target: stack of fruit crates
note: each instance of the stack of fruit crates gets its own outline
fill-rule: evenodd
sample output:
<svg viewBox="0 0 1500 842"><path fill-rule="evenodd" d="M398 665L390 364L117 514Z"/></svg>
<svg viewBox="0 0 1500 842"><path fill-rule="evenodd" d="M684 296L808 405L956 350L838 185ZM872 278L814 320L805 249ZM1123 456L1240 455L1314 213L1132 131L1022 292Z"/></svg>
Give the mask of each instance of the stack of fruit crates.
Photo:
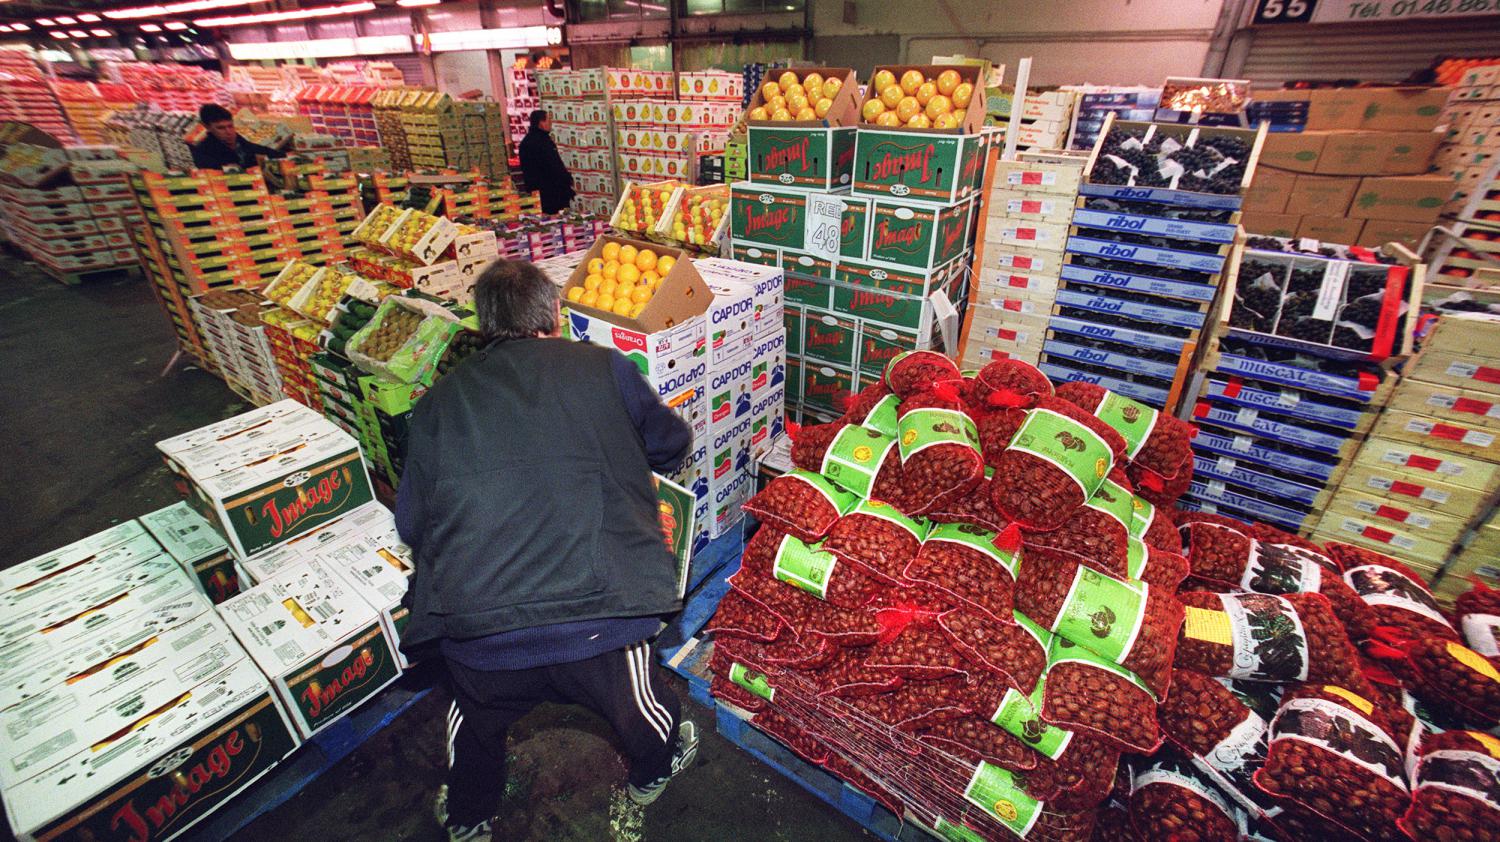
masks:
<svg viewBox="0 0 1500 842"><path fill-rule="evenodd" d="M552 135L563 154L583 157L592 168L583 170L584 177L575 176L576 195L572 208L590 214L609 214L615 205L621 185L615 143L616 128L612 106L617 102L670 96L675 87L672 73L614 68L594 68L583 70L543 70L535 72L538 92L552 120Z"/></svg>
<svg viewBox="0 0 1500 842"><path fill-rule="evenodd" d="M75 141L74 132L52 89L36 64L25 51L8 49L0 51L0 78L7 80L0 88L0 119L28 124L65 142Z"/></svg>
<svg viewBox="0 0 1500 842"><path fill-rule="evenodd" d="M962 357L965 368L980 368L993 360L1011 358L1035 365L1038 361L1057 292L1067 228L1074 207L1085 161L1082 157L1064 154L1020 153L1015 161L993 161L988 213L982 225L983 242L979 256L980 266L971 297L971 315Z"/></svg>
<svg viewBox="0 0 1500 842"><path fill-rule="evenodd" d="M96 83L52 80L50 84L70 123L82 143L95 145L106 143L102 124L105 118L114 111L133 106L137 99L125 85L103 82Z"/></svg>
<svg viewBox="0 0 1500 842"><path fill-rule="evenodd" d="M1351 543L1401 558L1431 581L1467 532L1485 519L1500 487L1500 423L1494 418L1500 401L1500 317L1483 313L1443 314L1423 342L1422 352L1407 364L1386 408L1353 461L1350 471L1321 512L1313 537L1318 540Z"/></svg>
<svg viewBox="0 0 1500 842"><path fill-rule="evenodd" d="M400 115L400 104L414 93L412 89L397 87L378 91L371 99L372 114L380 140L381 146L389 152L390 170L396 172L406 172L412 168L412 164L404 128Z"/></svg>
<svg viewBox="0 0 1500 842"><path fill-rule="evenodd" d="M507 95L506 110L508 117L508 134L511 147L518 147L529 130L529 116L531 112L541 107L541 100L538 94L535 73L533 68L512 66L508 71L506 86Z"/></svg>
<svg viewBox="0 0 1500 842"><path fill-rule="evenodd" d="M736 101L706 101L629 100L612 103L612 111L616 128L615 141L621 177L634 180L672 178L695 182L699 156L723 153L726 148L731 128L739 116L740 109Z"/></svg>
<svg viewBox="0 0 1500 842"><path fill-rule="evenodd" d="M256 405L263 405L283 399L280 376L260 313L263 308L262 296L248 289L227 287L196 295L189 299L189 306L198 332L219 373L234 391Z"/></svg>
<svg viewBox="0 0 1500 842"><path fill-rule="evenodd" d="M1403 314L1415 311L1421 267L1384 254L1322 245L1312 251L1293 241L1253 237L1242 255L1235 286L1223 293L1214 342L1184 394L1183 418L1191 417L1201 431L1194 443L1196 471L1181 505L1269 522L1291 532L1306 532L1315 526L1390 396L1394 378L1387 369L1411 353L1413 319Z"/></svg>
<svg viewBox="0 0 1500 842"><path fill-rule="evenodd" d="M362 85L319 85L304 87L296 96L302 114L310 118L315 131L343 138L353 145L379 145L381 138L374 114L372 102L379 89Z"/></svg>
<svg viewBox="0 0 1500 842"><path fill-rule="evenodd" d="M313 175L303 181L310 189L292 197L272 196L272 205L282 232L282 257L299 258L319 265L343 260L354 229L364 216L356 181L352 173Z"/></svg>
<svg viewBox="0 0 1500 842"><path fill-rule="evenodd" d="M730 251L735 260L781 267L785 272L788 416L805 423L830 420L843 413L852 393L879 379L888 361L908 350L922 349L957 350L958 332L967 303L980 195L993 134L980 132L978 111L962 127L929 129L863 124L853 71L843 68L796 68L766 81L780 92L817 74L831 95L825 118L809 121L748 120L749 180L731 185ZM926 79L950 69L974 78L978 68L912 67ZM750 115L765 111L765 88L754 92ZM940 313L934 299L945 299L953 306ZM896 76L890 68L877 68L877 74Z"/></svg>
<svg viewBox="0 0 1500 842"><path fill-rule="evenodd" d="M1195 367L1200 342L1214 326L1215 302L1235 267L1241 196L1253 173L1265 132L1116 121L1110 116L1089 161L1071 222L1055 306L1039 367L1057 382L1088 381L1157 408L1173 409Z"/></svg>

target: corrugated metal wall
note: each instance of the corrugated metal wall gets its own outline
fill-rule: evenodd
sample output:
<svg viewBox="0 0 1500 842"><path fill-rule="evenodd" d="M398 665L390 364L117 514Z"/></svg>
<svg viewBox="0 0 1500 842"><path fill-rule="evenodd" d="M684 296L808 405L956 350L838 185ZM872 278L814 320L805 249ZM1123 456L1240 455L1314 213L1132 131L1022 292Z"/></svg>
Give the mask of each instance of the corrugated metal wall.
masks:
<svg viewBox="0 0 1500 842"><path fill-rule="evenodd" d="M1241 68L1227 67L1223 76L1268 84L1300 79L1329 80L1342 79L1397 82L1432 64L1436 56L1478 57L1500 55L1500 15L1439 22L1410 21L1397 24L1355 24L1332 26L1305 26L1261 27L1250 31L1251 42Z"/></svg>

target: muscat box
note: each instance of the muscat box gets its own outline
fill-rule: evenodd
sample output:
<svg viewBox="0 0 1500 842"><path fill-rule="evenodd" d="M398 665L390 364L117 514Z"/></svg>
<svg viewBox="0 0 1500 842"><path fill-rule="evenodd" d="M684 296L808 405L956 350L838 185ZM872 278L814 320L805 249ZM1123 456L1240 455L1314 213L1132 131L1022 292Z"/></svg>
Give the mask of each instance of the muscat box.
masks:
<svg viewBox="0 0 1500 842"><path fill-rule="evenodd" d="M180 502L139 517L140 522L173 558L195 577L202 591L217 604L239 592L240 586L235 568L235 560L229 546L207 520L185 502Z"/></svg>
<svg viewBox="0 0 1500 842"><path fill-rule="evenodd" d="M303 738L309 737L349 712L399 676L401 671L379 609L366 603L327 566L315 561L294 566L217 606L220 614L272 683Z"/></svg>
<svg viewBox="0 0 1500 842"><path fill-rule="evenodd" d="M89 664L65 680L0 711L0 729L7 737L0 745L0 788L8 789L119 734L136 723L139 718L165 706L246 654L216 615L210 612L152 637L133 649Z"/></svg>
<svg viewBox="0 0 1500 842"><path fill-rule="evenodd" d="M244 558L288 540L373 499L373 492L356 440L314 411L288 400L156 443L170 467L186 480L190 504L218 528L237 555ZM279 408L288 402L297 408Z"/></svg>
<svg viewBox="0 0 1500 842"><path fill-rule="evenodd" d="M172 696L163 706L134 710L125 726L50 768L0 792L12 831L19 840L96 840L100 842L132 842L175 839L261 777L296 747L299 741L265 678L250 660L241 656L197 684L168 683Z"/></svg>

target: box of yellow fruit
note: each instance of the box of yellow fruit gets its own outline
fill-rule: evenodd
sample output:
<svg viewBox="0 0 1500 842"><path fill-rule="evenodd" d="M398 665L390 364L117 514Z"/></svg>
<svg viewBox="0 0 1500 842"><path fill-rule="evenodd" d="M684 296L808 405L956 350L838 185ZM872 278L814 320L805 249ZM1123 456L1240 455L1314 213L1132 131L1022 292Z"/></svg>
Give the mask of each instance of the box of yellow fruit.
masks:
<svg viewBox="0 0 1500 842"><path fill-rule="evenodd" d="M368 246L384 249L382 238L401 214L400 210L389 204L381 203L376 206L354 230L351 235L354 240Z"/></svg>
<svg viewBox="0 0 1500 842"><path fill-rule="evenodd" d="M412 258L425 265L431 265L443 256L458 234L458 226L450 220L413 209L403 210L386 232L381 236L380 241L387 249L399 255Z"/></svg>
<svg viewBox="0 0 1500 842"><path fill-rule="evenodd" d="M363 298L376 295L376 289L348 266L330 266L321 270L297 292L288 305L295 312L326 325L330 325L337 314L337 305L345 293L352 291L357 283L360 288L354 293Z"/></svg>
<svg viewBox="0 0 1500 842"><path fill-rule="evenodd" d="M667 212L667 207L683 184L673 179L651 183L627 182L625 188L610 220L610 226L616 230L648 235L656 228Z"/></svg>
<svg viewBox="0 0 1500 842"><path fill-rule="evenodd" d="M973 134L979 131L983 123L985 98L980 76L982 68L974 65L896 65L877 67L859 107L859 126L866 127L953 134Z"/></svg>
<svg viewBox="0 0 1500 842"><path fill-rule="evenodd" d="M746 119L750 125L773 123L802 127L831 127L856 125L858 121L858 89L854 71L847 68L808 67L769 71L761 85L753 94L746 112Z"/></svg>
<svg viewBox="0 0 1500 842"><path fill-rule="evenodd" d="M718 253L719 247L729 223L730 185L711 185L702 187L684 188L675 192L660 219L654 232L661 238L699 252Z"/></svg>
<svg viewBox="0 0 1500 842"><path fill-rule="evenodd" d="M596 241L563 288L564 303L570 310L642 333L654 333L704 313L712 302L712 294L689 260L690 254L682 249L607 235Z"/></svg>
<svg viewBox="0 0 1500 842"><path fill-rule="evenodd" d="M263 297L287 309L294 309L293 303L303 289L313 283L327 272L327 268L320 268L300 260L294 259L286 264L282 269L260 292Z"/></svg>

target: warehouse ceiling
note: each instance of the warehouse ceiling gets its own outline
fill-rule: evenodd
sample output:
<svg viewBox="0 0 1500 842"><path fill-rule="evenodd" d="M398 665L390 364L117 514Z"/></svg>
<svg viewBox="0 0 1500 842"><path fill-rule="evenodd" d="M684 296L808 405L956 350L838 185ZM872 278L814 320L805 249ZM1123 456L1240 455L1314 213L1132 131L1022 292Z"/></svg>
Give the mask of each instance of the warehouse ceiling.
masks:
<svg viewBox="0 0 1500 842"><path fill-rule="evenodd" d="M181 0L0 0L0 22L20 21L30 24L37 19L80 13L102 13L106 10L173 4ZM335 5L342 0L327 0L303 4L290 0L248 0L244 6L221 11L223 13L284 11L304 6ZM139 18L139 22L174 20L184 20L204 16L206 12L200 9L195 11ZM395 0L372 0L379 7L395 7ZM134 21L106 21L105 25L113 24L127 26Z"/></svg>

